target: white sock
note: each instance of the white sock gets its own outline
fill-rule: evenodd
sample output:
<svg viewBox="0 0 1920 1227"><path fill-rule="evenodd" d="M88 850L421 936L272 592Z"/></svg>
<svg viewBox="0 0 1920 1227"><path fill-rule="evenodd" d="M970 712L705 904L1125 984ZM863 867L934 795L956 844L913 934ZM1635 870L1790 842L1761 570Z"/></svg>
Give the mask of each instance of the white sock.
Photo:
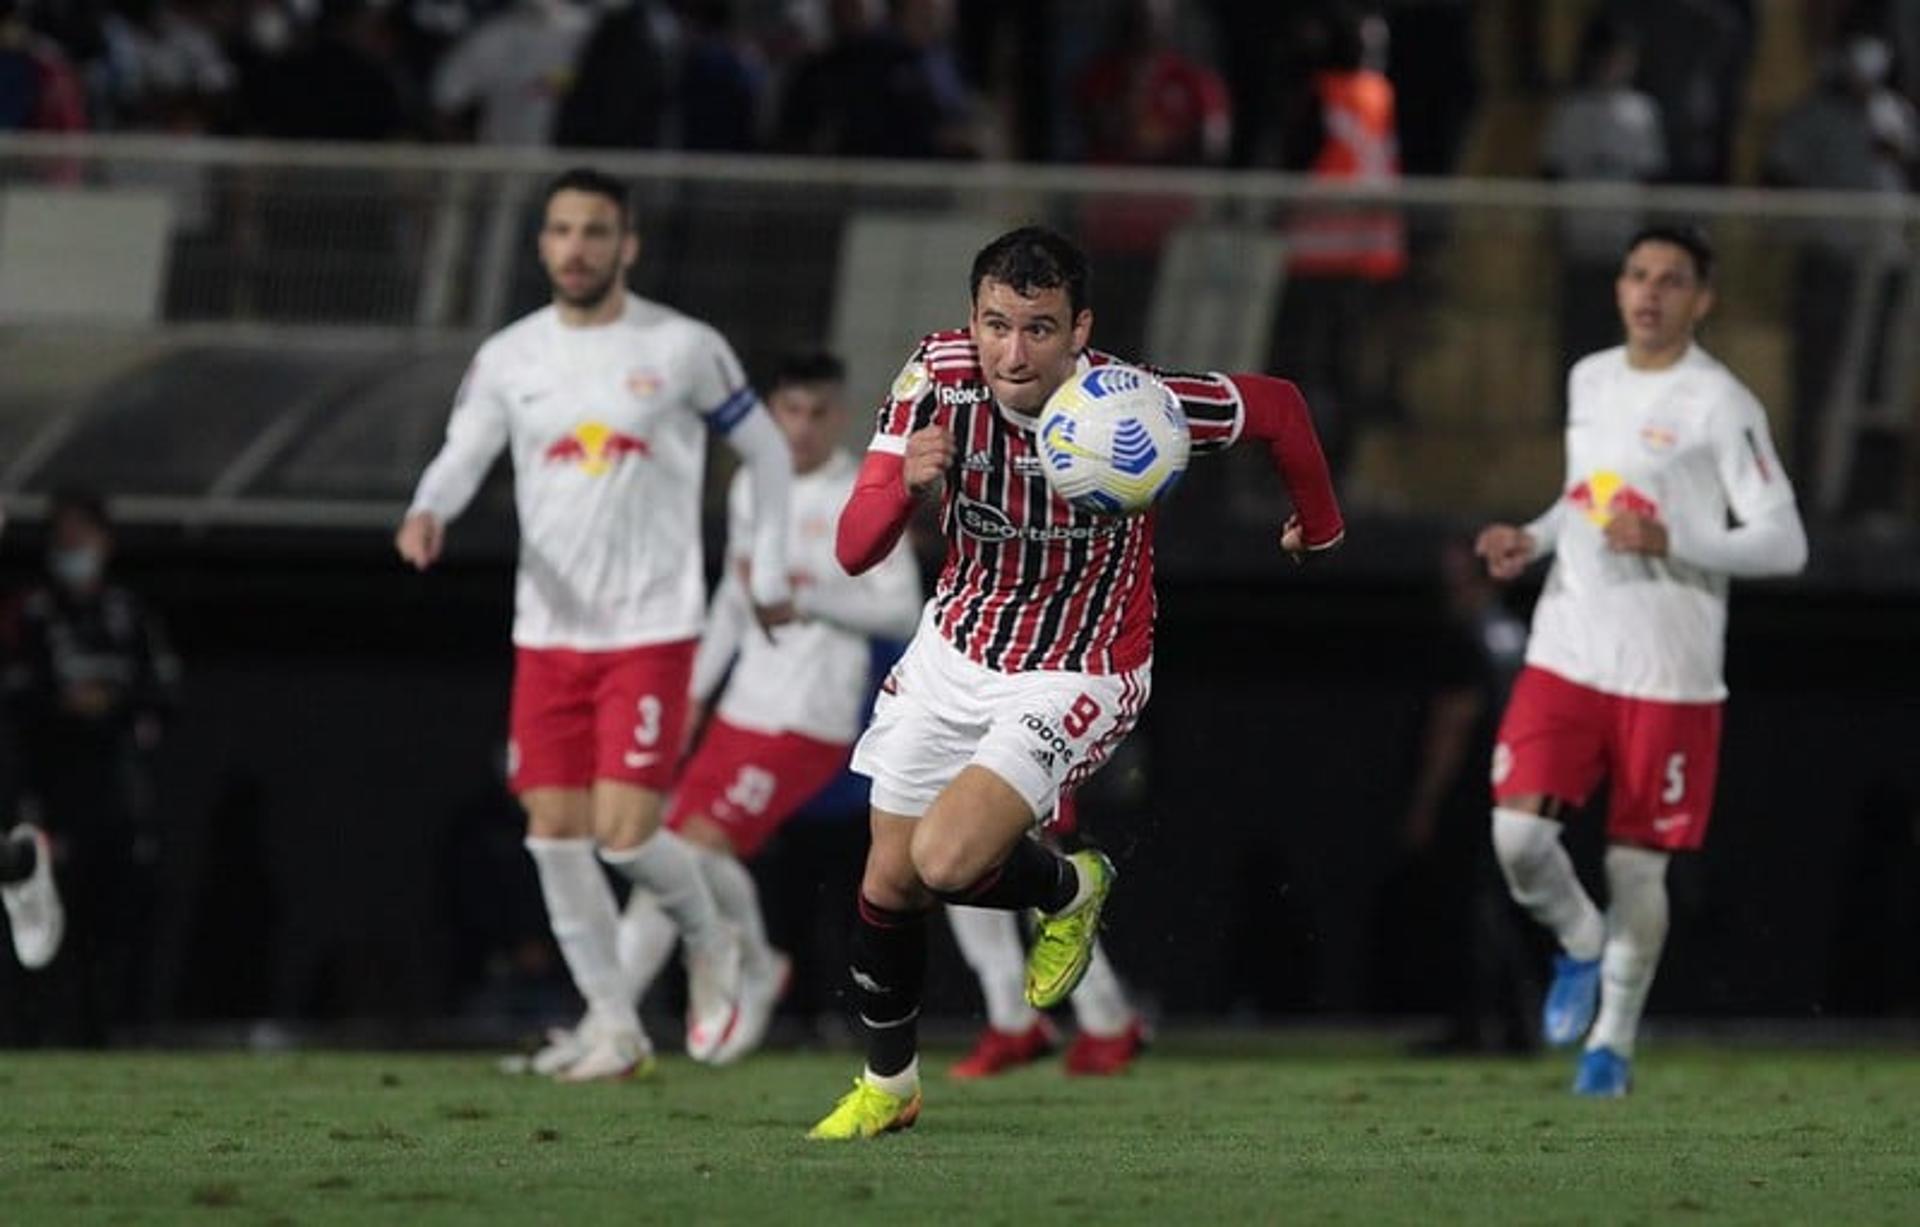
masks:
<svg viewBox="0 0 1920 1227"><path fill-rule="evenodd" d="M628 997L637 1003L645 996L671 956L679 938L678 930L649 891L635 885L618 920L617 947L621 966L629 987Z"/></svg>
<svg viewBox="0 0 1920 1227"><path fill-rule="evenodd" d="M990 1027L1003 1032L1020 1033L1031 1027L1039 1015L1024 999L1025 954L1021 942L1018 917L1015 912L950 904L945 910L959 950L980 983Z"/></svg>
<svg viewBox="0 0 1920 1227"><path fill-rule="evenodd" d="M592 1014L619 1028L639 1030L638 1019L616 951L616 920L613 892L594 856L595 842L590 839L554 839L529 836L524 844L535 862L552 930L575 983Z"/></svg>
<svg viewBox="0 0 1920 1227"><path fill-rule="evenodd" d="M1604 946L1600 1011L1586 1044L1587 1049L1606 1047L1630 1058L1633 1053L1637 1030L1656 971L1668 929L1669 911L1664 880L1669 854L1615 844L1606 853L1605 864L1609 884L1608 935Z"/></svg>
<svg viewBox="0 0 1920 1227"><path fill-rule="evenodd" d="M1605 919L1581 885L1560 839L1560 823L1520 811L1497 808L1493 812L1492 838L1496 854L1513 898L1556 936L1564 950L1575 959L1589 960L1600 957L1606 934Z"/></svg>
<svg viewBox="0 0 1920 1227"><path fill-rule="evenodd" d="M1132 1021L1134 1013L1126 997L1124 989L1106 955L1103 945L1096 941L1090 963L1082 981L1072 993L1070 999L1079 1030L1099 1038L1113 1038L1123 1033Z"/></svg>
<svg viewBox="0 0 1920 1227"><path fill-rule="evenodd" d="M626 849L601 849L601 858L626 876L637 886L649 891L683 936L690 949L698 950L726 940L711 891L699 868L691 846L672 832L662 828L638 846Z"/></svg>
<svg viewBox="0 0 1920 1227"><path fill-rule="evenodd" d="M699 868L709 888L720 916L733 925L741 941L743 971L764 974L772 964L773 952L767 937L756 886L749 870L731 854L697 846L693 851Z"/></svg>
<svg viewBox="0 0 1920 1227"><path fill-rule="evenodd" d="M890 1094L900 1097L910 1096L919 1086L918 1067L918 1058L916 1055L903 1070L891 1075L878 1075L869 1067L864 1070L863 1077L868 1083Z"/></svg>

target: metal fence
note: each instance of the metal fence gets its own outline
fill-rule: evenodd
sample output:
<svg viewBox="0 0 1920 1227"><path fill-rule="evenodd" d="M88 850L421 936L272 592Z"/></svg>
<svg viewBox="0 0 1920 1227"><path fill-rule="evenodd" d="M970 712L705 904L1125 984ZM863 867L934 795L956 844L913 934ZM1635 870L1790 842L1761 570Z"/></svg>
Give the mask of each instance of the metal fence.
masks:
<svg viewBox="0 0 1920 1227"><path fill-rule="evenodd" d="M1722 252L1719 301L1703 340L1760 394L1810 507L1834 517L1864 511L1911 520L1915 511L1914 269L1920 209L1901 198L1480 181L1408 181L1388 195L1333 191L1293 176L955 164L888 164L633 154L594 157L633 185L644 243L635 289L716 323L759 373L787 348L828 343L847 353L859 398L876 399L919 332L965 319L965 261L984 236L1031 219L1077 234L1094 257L1095 343L1167 365L1273 368L1306 384L1355 505L1388 513L1469 514L1533 509L1555 490L1565 365L1616 337L1611 284L1621 238L1645 218L1701 220ZM477 337L545 298L532 244L541 182L579 158L560 151L9 136L0 143L0 493L18 502L71 471L92 428L119 415L117 438L145 441L122 485L163 517L178 499L237 518L384 517L433 445L461 359ZM1405 274L1379 281L1289 277L1289 220L1311 207L1388 211L1405 224ZM221 388L253 389L239 419Z"/></svg>

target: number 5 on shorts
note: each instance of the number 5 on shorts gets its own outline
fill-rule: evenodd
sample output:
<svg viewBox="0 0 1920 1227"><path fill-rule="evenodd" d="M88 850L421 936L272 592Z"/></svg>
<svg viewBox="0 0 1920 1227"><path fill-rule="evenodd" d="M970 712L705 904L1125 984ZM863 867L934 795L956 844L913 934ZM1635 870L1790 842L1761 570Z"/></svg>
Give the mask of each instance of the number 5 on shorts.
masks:
<svg viewBox="0 0 1920 1227"><path fill-rule="evenodd" d="M1685 777L1686 757L1685 753L1674 753L1668 758L1664 772L1665 786L1660 798L1663 804L1670 805L1678 804L1686 795L1686 782Z"/></svg>

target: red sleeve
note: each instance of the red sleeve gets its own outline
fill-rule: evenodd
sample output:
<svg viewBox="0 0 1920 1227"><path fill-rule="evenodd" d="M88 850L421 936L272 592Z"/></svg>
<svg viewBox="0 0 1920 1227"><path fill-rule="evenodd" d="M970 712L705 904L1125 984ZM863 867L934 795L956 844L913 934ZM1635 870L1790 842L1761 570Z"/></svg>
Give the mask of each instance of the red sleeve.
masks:
<svg viewBox="0 0 1920 1227"><path fill-rule="evenodd" d="M1286 380L1258 374L1235 374L1228 377L1241 394L1244 407L1243 437L1264 441L1292 499L1308 548L1318 550L1338 544L1344 534L1344 523L1327 464L1307 405L1295 384Z"/></svg>
<svg viewBox="0 0 1920 1227"><path fill-rule="evenodd" d="M836 558L848 575L859 575L885 559L899 541L911 517L913 503L903 480L904 457L897 454L875 450L867 452L850 497L839 517L836 541Z"/></svg>

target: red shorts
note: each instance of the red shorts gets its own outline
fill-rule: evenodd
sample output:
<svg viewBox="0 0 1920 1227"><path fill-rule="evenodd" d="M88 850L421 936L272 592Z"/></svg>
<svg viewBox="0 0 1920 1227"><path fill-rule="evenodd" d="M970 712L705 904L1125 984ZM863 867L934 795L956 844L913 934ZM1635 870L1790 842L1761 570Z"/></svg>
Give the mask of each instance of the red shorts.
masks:
<svg viewBox="0 0 1920 1227"><path fill-rule="evenodd" d="M1576 805L1584 803L1604 775L1611 783L1607 828L1608 839L1667 851L1695 850L1703 844L1714 797L1723 703L1677 703L1613 696L1567 680L1547 670L1528 665L1517 679L1501 725L1493 758L1492 779L1496 802L1529 795L1549 795Z"/></svg>
<svg viewBox="0 0 1920 1227"><path fill-rule="evenodd" d="M787 818L832 782L845 767L852 747L848 744L827 742L792 733L771 734L746 730L715 717L690 761L670 803L666 824L679 831L690 817L703 816L723 830L739 859L751 859Z"/></svg>
<svg viewBox="0 0 1920 1227"><path fill-rule="evenodd" d="M608 651L517 648L510 717L509 786L516 793L544 787L587 788L596 780L609 780L664 792L672 782L686 714L696 640Z"/></svg>

